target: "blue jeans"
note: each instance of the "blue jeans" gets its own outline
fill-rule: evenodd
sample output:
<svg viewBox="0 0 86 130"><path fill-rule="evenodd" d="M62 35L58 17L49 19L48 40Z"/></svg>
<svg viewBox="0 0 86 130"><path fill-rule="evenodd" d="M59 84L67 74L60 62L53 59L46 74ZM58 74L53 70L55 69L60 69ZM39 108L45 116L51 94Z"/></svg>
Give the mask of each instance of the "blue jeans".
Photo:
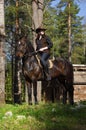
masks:
<svg viewBox="0 0 86 130"><path fill-rule="evenodd" d="M48 73L48 66L47 61L50 56L50 54L45 52L44 51L41 55L40 53L40 60L43 66L45 71Z"/></svg>

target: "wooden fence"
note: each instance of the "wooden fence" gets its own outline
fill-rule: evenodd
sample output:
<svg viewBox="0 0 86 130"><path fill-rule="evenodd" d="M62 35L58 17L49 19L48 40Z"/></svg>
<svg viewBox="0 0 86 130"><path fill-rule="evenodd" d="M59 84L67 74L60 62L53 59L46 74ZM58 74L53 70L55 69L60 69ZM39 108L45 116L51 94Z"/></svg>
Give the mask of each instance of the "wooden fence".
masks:
<svg viewBox="0 0 86 130"><path fill-rule="evenodd" d="M73 65L74 71L74 100L75 102L80 101L86 100L86 65L75 64Z"/></svg>

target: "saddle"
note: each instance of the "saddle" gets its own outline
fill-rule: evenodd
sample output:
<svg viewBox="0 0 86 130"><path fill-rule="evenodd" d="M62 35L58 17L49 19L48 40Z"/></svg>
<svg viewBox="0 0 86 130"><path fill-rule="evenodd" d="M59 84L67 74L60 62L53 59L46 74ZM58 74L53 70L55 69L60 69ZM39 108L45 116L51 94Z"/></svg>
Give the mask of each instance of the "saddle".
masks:
<svg viewBox="0 0 86 130"><path fill-rule="evenodd" d="M53 66L53 59L49 59L47 62L49 68L52 68ZM41 68L43 68L43 66L40 61L40 59L36 54L36 57Z"/></svg>
<svg viewBox="0 0 86 130"><path fill-rule="evenodd" d="M53 66L53 60L51 59L50 58L47 62L49 68L52 68Z"/></svg>

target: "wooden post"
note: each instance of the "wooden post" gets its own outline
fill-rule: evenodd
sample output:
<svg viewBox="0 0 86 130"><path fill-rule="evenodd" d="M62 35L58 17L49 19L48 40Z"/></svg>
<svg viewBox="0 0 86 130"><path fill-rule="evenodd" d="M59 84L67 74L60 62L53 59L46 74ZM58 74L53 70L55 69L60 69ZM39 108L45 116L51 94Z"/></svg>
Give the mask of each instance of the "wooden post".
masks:
<svg viewBox="0 0 86 130"><path fill-rule="evenodd" d="M3 103L5 103L5 61L4 48L4 43L5 29L4 15L4 0L0 0L0 104Z"/></svg>

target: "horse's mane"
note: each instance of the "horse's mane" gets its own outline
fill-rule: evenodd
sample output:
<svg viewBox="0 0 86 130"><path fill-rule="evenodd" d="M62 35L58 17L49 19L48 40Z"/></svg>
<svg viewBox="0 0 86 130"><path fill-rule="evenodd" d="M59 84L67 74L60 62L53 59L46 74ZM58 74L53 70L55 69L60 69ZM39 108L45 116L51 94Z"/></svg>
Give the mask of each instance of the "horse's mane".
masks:
<svg viewBox="0 0 86 130"><path fill-rule="evenodd" d="M35 51L32 43L30 43L32 42L28 40L27 43L27 45L30 51L33 52Z"/></svg>
<svg viewBox="0 0 86 130"><path fill-rule="evenodd" d="M27 36L21 36L20 39L21 40L26 43L28 48L30 52L34 52L35 51L33 45Z"/></svg>

